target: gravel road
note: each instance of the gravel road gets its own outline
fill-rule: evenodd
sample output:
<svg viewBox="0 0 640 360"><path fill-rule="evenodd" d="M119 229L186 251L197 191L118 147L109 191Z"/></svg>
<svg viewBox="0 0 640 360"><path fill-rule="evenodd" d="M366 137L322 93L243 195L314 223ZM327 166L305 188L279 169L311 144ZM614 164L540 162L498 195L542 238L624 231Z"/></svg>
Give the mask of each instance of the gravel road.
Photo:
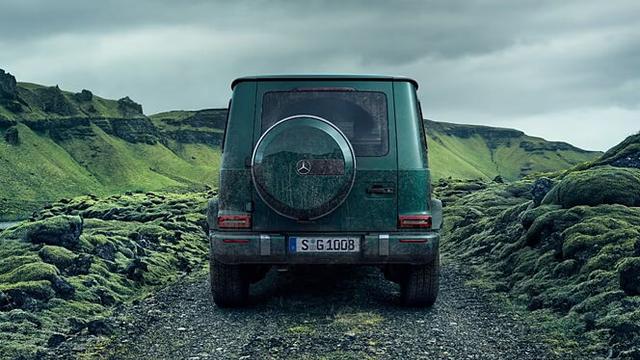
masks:
<svg viewBox="0 0 640 360"><path fill-rule="evenodd" d="M330 268L320 267L285 273L271 271L266 279L252 287L252 306L244 309L219 309L210 301L208 280L204 274L188 278L127 309L118 316L121 335L97 353L101 358L124 359L270 359L288 358L301 359L528 359L552 358L543 345L536 343L536 335L517 316L493 305L477 290L463 285L465 277L455 266L445 265L442 270L440 298L432 309L407 309L398 305L399 287L385 280L378 270L373 268Z"/></svg>

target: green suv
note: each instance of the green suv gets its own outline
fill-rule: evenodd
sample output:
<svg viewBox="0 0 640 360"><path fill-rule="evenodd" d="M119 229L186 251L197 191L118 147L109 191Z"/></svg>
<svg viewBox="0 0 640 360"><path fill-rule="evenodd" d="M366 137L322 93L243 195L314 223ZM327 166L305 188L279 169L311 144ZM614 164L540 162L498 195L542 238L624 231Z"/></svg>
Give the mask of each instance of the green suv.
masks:
<svg viewBox="0 0 640 360"><path fill-rule="evenodd" d="M215 304L226 308L246 304L250 284L262 279L271 266L285 267L305 264L351 264L380 266L387 279L400 283L402 303L412 306L430 306L435 302L438 292L440 227L442 223L441 201L432 198L425 136L415 80L399 77L378 76L316 75L244 77L237 79L230 85L233 91L222 146L222 158L218 199L209 201L211 288Z"/></svg>

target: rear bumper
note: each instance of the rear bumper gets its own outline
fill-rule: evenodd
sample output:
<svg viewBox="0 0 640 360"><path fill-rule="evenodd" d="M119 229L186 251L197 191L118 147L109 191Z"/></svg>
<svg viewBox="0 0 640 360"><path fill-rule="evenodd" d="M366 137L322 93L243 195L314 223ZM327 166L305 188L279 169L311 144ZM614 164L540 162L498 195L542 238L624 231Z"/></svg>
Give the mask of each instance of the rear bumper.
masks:
<svg viewBox="0 0 640 360"><path fill-rule="evenodd" d="M217 261L228 264L266 264L277 265L310 264L353 264L372 265L395 264L424 264L431 263L438 254L440 235L439 231L420 232L349 234L339 234L360 236L360 251L351 253L298 253L289 251L288 242L288 235L278 234L265 234L245 232L231 232L211 231L210 238L211 254ZM297 237L305 234L295 233Z"/></svg>

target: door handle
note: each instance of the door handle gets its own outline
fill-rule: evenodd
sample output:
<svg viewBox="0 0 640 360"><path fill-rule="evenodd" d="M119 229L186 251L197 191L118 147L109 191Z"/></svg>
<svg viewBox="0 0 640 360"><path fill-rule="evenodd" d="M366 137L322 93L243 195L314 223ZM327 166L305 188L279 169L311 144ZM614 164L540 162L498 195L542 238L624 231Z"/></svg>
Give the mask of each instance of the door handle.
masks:
<svg viewBox="0 0 640 360"><path fill-rule="evenodd" d="M391 187L380 185L376 184L378 185L373 185L367 188L367 193L370 194L394 194L395 190L393 187Z"/></svg>

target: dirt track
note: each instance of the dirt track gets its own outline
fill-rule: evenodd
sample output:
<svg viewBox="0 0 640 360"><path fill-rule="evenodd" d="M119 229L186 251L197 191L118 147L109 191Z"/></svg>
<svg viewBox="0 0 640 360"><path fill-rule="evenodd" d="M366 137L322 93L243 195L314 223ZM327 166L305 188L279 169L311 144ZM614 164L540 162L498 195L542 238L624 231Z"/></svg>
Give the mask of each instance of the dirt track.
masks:
<svg viewBox="0 0 640 360"><path fill-rule="evenodd" d="M381 359L528 359L551 358L544 347L536 342L535 336L517 317L493 306L476 290L462 285L464 276L452 266L445 266L442 273L440 298L433 309L409 309L398 306L398 286L384 280L376 268L318 268L300 272L286 273L270 272L266 279L252 287L253 305L245 309L225 310L218 308L210 302L208 281L204 274L187 279L126 310L119 315L121 335L105 349L99 350L96 355L118 359L224 359L228 358L259 359L280 358ZM86 346L76 341L66 346L66 355L77 354Z"/></svg>

